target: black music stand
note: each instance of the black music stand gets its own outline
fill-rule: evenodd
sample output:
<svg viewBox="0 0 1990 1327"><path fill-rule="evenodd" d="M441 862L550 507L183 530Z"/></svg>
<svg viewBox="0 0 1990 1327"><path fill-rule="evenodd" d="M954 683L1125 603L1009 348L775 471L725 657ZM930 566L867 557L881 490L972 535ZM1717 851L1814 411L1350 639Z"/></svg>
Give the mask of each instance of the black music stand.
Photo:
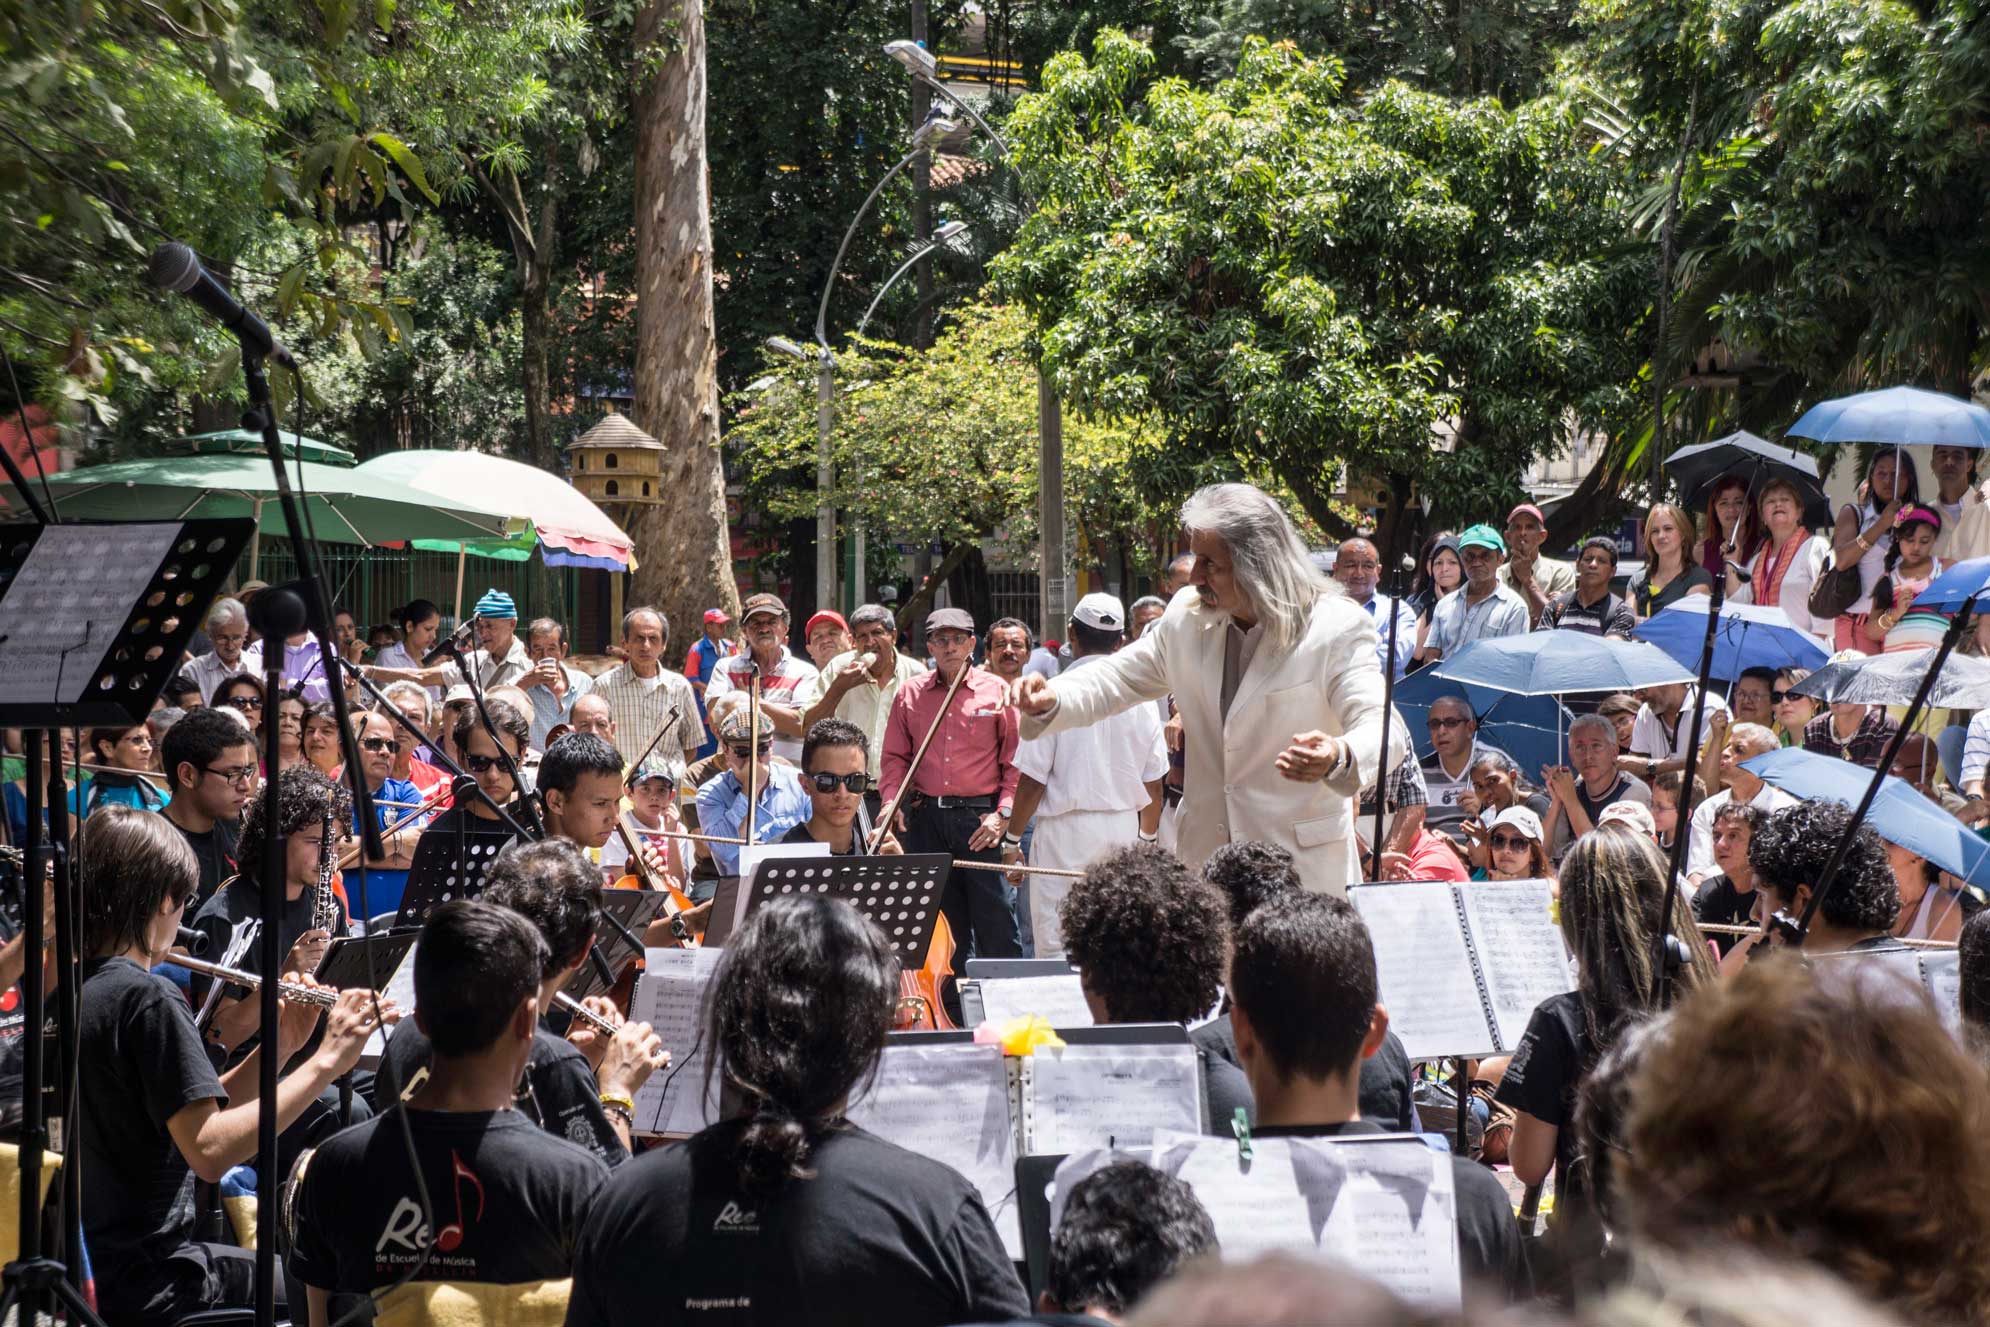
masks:
<svg viewBox="0 0 1990 1327"><path fill-rule="evenodd" d="M765 902L782 897L815 895L841 898L865 915L880 931L906 971L924 966L940 916L940 895L952 868L949 853L882 856L827 856L762 859L752 877L740 884L736 918L740 924ZM727 934L738 927L729 924Z"/></svg>
<svg viewBox="0 0 1990 1327"><path fill-rule="evenodd" d="M629 958L642 958L642 948L632 948L623 932L641 942L644 930L663 912L669 899L668 894L660 891L624 889L607 889L602 894L602 910L612 919L597 928L594 951L602 961L583 964L562 990L577 1001L605 993ZM603 967L611 974L604 980Z"/></svg>
<svg viewBox="0 0 1990 1327"><path fill-rule="evenodd" d="M43 1255L40 1172L48 1138L42 1034L45 1024L42 874L51 868L54 876L57 1051L61 1081L72 1082L76 1073L78 993L73 925L75 899L67 817L58 813L43 824L44 807L64 808L68 794L60 763L45 769L39 730L46 730L51 751L60 751L59 728L141 723L253 532L254 523L240 518L183 521L0 526L0 726L27 729L27 841L24 847L23 929L25 954L19 1257L1 1273L0 1314L12 1308L25 1322L60 1303L78 1322L97 1323L75 1284L79 1270ZM62 1179L64 1237L69 1249L80 1246L80 1173L72 1148ZM73 1121L64 1136L74 1140L80 1102L68 1092L65 1105Z"/></svg>
<svg viewBox="0 0 1990 1327"><path fill-rule="evenodd" d="M493 832L464 829L457 833L425 834L418 840L401 903L391 931L419 930L432 910L453 899L476 899L482 892L484 875L500 853L515 840L508 828Z"/></svg>
<svg viewBox="0 0 1990 1327"><path fill-rule="evenodd" d="M418 932L409 931L375 935L339 937L330 942L314 976L320 983L342 990L353 987L369 990L377 972L396 972L419 936Z"/></svg>

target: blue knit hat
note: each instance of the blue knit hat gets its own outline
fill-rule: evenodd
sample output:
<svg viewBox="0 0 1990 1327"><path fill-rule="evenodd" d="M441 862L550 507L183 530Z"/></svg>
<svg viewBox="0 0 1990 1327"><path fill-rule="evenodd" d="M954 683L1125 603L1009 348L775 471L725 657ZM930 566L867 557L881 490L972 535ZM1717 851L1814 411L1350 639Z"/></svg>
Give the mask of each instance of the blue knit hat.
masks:
<svg viewBox="0 0 1990 1327"><path fill-rule="evenodd" d="M474 611L477 616L494 619L516 619L518 615L514 601L511 596L497 589L491 589L477 601Z"/></svg>

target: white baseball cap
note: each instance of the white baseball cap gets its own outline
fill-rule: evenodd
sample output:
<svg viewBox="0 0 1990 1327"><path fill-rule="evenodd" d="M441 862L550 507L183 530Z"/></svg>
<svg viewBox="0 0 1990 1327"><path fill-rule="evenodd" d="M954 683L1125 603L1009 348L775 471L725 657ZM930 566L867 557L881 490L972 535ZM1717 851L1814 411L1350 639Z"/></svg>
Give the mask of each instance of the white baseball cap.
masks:
<svg viewBox="0 0 1990 1327"><path fill-rule="evenodd" d="M1113 595L1096 592L1082 596L1072 613L1073 620L1089 628L1108 631L1122 631L1126 623L1126 613L1120 600Z"/></svg>
<svg viewBox="0 0 1990 1327"><path fill-rule="evenodd" d="M1501 825L1509 826L1518 831L1525 837L1536 842L1544 841L1543 827L1536 813L1523 805L1515 804L1497 813L1486 826L1488 830Z"/></svg>

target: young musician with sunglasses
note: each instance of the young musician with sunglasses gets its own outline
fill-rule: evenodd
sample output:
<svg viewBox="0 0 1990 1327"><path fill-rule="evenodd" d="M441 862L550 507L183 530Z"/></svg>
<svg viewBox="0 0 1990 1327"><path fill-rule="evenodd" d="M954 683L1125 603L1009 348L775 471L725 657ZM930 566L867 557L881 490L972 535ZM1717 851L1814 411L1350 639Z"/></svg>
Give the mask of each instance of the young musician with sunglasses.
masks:
<svg viewBox="0 0 1990 1327"><path fill-rule="evenodd" d="M506 764L474 709L459 717L451 736L464 768L485 796L468 795L454 799L450 809L429 822L424 833L452 835L458 831L458 821L467 816L470 833L492 833L503 823L490 803L507 808L518 793ZM515 706L500 699L486 702L492 723L514 762L521 761L529 744L530 720Z"/></svg>
<svg viewBox="0 0 1990 1327"><path fill-rule="evenodd" d="M864 802L870 783L868 772L868 739L862 729L843 719L818 720L810 729L804 743L802 785L812 806L809 818L790 829L780 841L788 844L829 843L832 855L865 855L867 838L873 827ZM885 855L901 854L903 847L888 833L877 851Z"/></svg>

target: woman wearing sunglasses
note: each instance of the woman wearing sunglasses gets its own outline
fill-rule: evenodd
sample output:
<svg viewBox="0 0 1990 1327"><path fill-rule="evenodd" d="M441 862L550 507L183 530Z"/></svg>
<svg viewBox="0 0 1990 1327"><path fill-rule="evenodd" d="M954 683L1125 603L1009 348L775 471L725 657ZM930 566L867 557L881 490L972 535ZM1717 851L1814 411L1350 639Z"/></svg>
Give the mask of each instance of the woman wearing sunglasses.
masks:
<svg viewBox="0 0 1990 1327"><path fill-rule="evenodd" d="M1472 879L1494 881L1544 879L1552 881L1554 877L1539 816L1523 805L1514 805L1494 815L1488 823L1486 838L1489 866L1472 871Z"/></svg>
<svg viewBox="0 0 1990 1327"><path fill-rule="evenodd" d="M1822 705L1815 698L1796 694L1793 689L1811 673L1806 668L1787 668L1778 673L1771 697L1774 720L1773 728L1783 746L1801 745L1805 726L1822 711Z"/></svg>
<svg viewBox="0 0 1990 1327"><path fill-rule="evenodd" d="M863 798L869 787L867 737L862 729L842 719L819 720L807 733L802 754L802 785L811 803L811 817L791 829L781 841L790 844L828 843L832 855L868 855L866 843L872 828ZM902 854L902 846L887 832L877 852L887 855Z"/></svg>
<svg viewBox="0 0 1990 1327"><path fill-rule="evenodd" d="M459 717L452 735L464 768L473 779L482 795L458 798L455 805L428 823L425 834L455 835L460 819L468 814L467 830L472 833L508 832L490 803L509 808L519 791L501 754L474 709ZM486 702L491 721L513 762L522 762L529 743L530 721L517 706L500 699ZM412 745L412 738L397 726L392 735L397 746ZM407 808L394 808L394 819L407 815Z"/></svg>
<svg viewBox="0 0 1990 1327"><path fill-rule="evenodd" d="M217 687L212 703L214 707L232 709L241 715L258 739L259 754L261 749L260 739L265 705L262 685L252 676L242 674L229 678Z"/></svg>

